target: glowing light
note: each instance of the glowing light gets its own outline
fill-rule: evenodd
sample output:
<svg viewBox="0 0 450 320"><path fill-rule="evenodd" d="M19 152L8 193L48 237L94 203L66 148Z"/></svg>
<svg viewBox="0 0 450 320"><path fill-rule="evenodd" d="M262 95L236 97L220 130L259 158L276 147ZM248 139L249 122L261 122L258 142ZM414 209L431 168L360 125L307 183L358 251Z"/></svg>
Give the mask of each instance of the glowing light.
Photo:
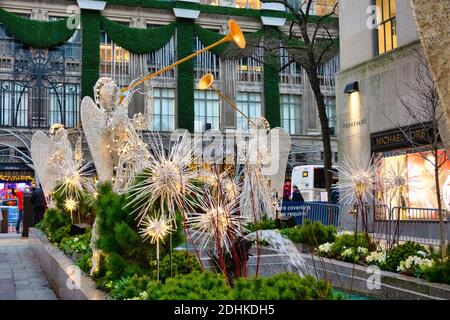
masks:
<svg viewBox="0 0 450 320"><path fill-rule="evenodd" d="M172 219L168 219L162 215L158 215L158 217L152 217L147 215L144 219L140 231L139 231L144 240L149 239L152 244L156 243L160 241L164 243L164 238L168 235L174 231L172 225L173 221Z"/></svg>
<svg viewBox="0 0 450 320"><path fill-rule="evenodd" d="M67 198L64 203L64 208L72 213L77 207L78 206L78 202L72 198Z"/></svg>

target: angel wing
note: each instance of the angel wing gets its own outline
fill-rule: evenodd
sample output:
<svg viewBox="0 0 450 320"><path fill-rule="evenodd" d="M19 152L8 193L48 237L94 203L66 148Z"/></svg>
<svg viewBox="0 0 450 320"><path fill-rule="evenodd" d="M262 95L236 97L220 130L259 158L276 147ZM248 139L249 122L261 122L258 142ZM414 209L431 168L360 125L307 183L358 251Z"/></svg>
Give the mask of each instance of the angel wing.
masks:
<svg viewBox="0 0 450 320"><path fill-rule="evenodd" d="M49 139L46 134L38 130L33 136L31 144L31 155L34 167L37 175L40 181L45 195L47 196L51 194L59 178L58 173L50 169L49 158L53 152L54 148L54 142Z"/></svg>
<svg viewBox="0 0 450 320"><path fill-rule="evenodd" d="M107 146L112 142L108 133L104 128L107 124L108 118L107 114L98 108L94 102L90 97L86 97L82 100L81 107L81 121L86 138L96 169L98 176L101 181L111 181L113 177L113 170L114 166L112 157Z"/></svg>
<svg viewBox="0 0 450 320"><path fill-rule="evenodd" d="M271 183L271 187L273 191L278 193L278 197L282 197L283 193L283 188L285 180L285 175L290 149L291 151L291 139L289 134L282 128L277 127L269 131L268 137L268 149L270 152L270 159L269 166L265 167L264 170L268 179L269 179Z"/></svg>

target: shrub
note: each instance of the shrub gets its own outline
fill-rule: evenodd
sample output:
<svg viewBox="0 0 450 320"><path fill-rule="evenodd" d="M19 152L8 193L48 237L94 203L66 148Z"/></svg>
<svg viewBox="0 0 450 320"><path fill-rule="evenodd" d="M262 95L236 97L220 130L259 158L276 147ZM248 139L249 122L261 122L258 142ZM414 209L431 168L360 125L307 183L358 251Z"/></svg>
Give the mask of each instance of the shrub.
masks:
<svg viewBox="0 0 450 320"><path fill-rule="evenodd" d="M53 243L60 243L62 240L63 239L69 236L70 229L70 225L66 225L58 229L54 232L51 232L47 233L48 240Z"/></svg>
<svg viewBox="0 0 450 320"><path fill-rule="evenodd" d="M133 275L132 277L126 277L121 279L114 282L110 295L116 299L120 300L127 299L131 299L140 296L141 293L146 291L147 287L151 280L148 276L144 275L144 276Z"/></svg>
<svg viewBox="0 0 450 320"><path fill-rule="evenodd" d="M59 245L60 249L69 255L78 254L82 255L86 253L90 250L89 244L90 244L91 233L89 229L85 234L81 235L66 237L62 239Z"/></svg>
<svg viewBox="0 0 450 320"><path fill-rule="evenodd" d="M338 236L337 235L333 244L330 249L329 256L336 258L340 258L344 250L351 248L357 249L359 247L365 248L370 251L374 246L374 243L369 243L366 237L363 233L358 233L355 238L355 234L353 233L350 234L346 233Z"/></svg>
<svg viewBox="0 0 450 320"><path fill-rule="evenodd" d="M263 277L242 278L235 281L231 297L237 300L301 300L324 299L332 299L333 295L331 286L323 280L318 281L314 277L310 276L302 277L294 273L282 273L274 276L265 278Z"/></svg>
<svg viewBox="0 0 450 320"><path fill-rule="evenodd" d="M71 225L70 224L70 217L67 215L62 213L62 212L55 208L49 208L46 212L43 219L37 226L39 228L45 232L46 234L53 233L57 230L65 226Z"/></svg>
<svg viewBox="0 0 450 320"><path fill-rule="evenodd" d="M398 245L390 251L388 253L383 267L387 270L393 272L397 272L397 268L399 267L401 261L406 260L409 256L413 256L417 255L417 252L421 251L427 253L427 251L424 246L413 242L408 241L403 244Z"/></svg>
<svg viewBox="0 0 450 320"><path fill-rule="evenodd" d="M448 258L444 261L440 259L436 260L435 259L431 266L423 268L423 277L427 280L431 282L436 282L441 283L450 284L450 259Z"/></svg>
<svg viewBox="0 0 450 320"><path fill-rule="evenodd" d="M300 243L315 247L327 242L334 242L336 233L336 228L332 226L325 226L321 223L317 221L313 222L306 220L304 225L282 230L281 233L285 235L292 241L295 243Z"/></svg>
<svg viewBox="0 0 450 320"><path fill-rule="evenodd" d="M217 274L208 272L198 273L200 272L195 272L185 275L178 275L172 278L167 278L165 284L163 284L159 281L151 282L147 288L147 293L146 298L150 300L222 300L229 299L231 290L229 286L226 283L224 278L221 274Z"/></svg>
<svg viewBox="0 0 450 320"><path fill-rule="evenodd" d="M174 251L172 255L172 276L171 271L170 255L166 255L161 261L160 266L160 280L164 282L166 278L177 275L186 274L202 270L196 256L185 251L181 250L182 251ZM156 277L156 269L154 272Z"/></svg>
<svg viewBox="0 0 450 320"><path fill-rule="evenodd" d="M262 219L255 224L256 223L250 223L245 226L250 232L254 232L258 230L271 230L276 229L276 225L275 220L268 218L267 214L266 216L265 214Z"/></svg>
<svg viewBox="0 0 450 320"><path fill-rule="evenodd" d="M82 270L87 273L90 273L90 271L92 267L92 250L89 248L87 252L82 255L77 259L76 263L80 268Z"/></svg>

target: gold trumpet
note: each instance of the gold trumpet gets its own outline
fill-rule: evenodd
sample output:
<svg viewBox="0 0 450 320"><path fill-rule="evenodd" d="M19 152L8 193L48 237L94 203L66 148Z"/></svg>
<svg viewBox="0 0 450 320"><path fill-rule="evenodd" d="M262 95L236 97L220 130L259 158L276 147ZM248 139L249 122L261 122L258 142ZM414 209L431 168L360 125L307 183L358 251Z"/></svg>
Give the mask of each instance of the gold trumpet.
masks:
<svg viewBox="0 0 450 320"><path fill-rule="evenodd" d="M201 90L205 90L206 89L211 88L229 104L244 117L248 120L249 123L256 127L256 124L246 115L236 106L234 102L233 102L227 97L219 90L215 87L213 86L214 78L213 74L209 73L208 73L201 78L198 84L198 88Z"/></svg>
<svg viewBox="0 0 450 320"><path fill-rule="evenodd" d="M122 92L127 92L125 91L131 90L138 85L166 71L188 60L189 60L202 53L226 42L234 41L239 48L244 49L246 46L246 41L244 36L238 24L235 20L231 19L228 21L229 33L220 40L184 58L145 77L140 80L135 82L129 86L122 89Z"/></svg>

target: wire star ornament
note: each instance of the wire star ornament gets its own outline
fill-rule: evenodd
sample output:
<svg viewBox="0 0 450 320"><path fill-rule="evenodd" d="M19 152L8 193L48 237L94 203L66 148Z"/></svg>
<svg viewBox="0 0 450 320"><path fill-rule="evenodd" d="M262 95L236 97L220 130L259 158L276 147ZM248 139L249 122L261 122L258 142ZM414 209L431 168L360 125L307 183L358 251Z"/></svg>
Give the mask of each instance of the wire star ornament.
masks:
<svg viewBox="0 0 450 320"><path fill-rule="evenodd" d="M189 134L185 133L180 140L173 146L167 156L160 136L156 133L152 135L153 141L149 144L153 146L147 166L141 173L137 175L137 183L129 187L127 191L129 195L130 202L126 205L133 208L131 213L136 215L140 225L142 220L155 204L159 204L159 208L162 214L173 220L177 209L182 212L193 206L194 202L191 197L185 196L192 194L199 194L201 190L193 184L196 173L190 170L189 164L194 160L191 151L191 140Z"/></svg>
<svg viewBox="0 0 450 320"><path fill-rule="evenodd" d="M375 190L378 170L379 170L381 158L376 156L368 157L361 156L360 158L353 159L345 158L338 163L339 171L338 175L339 177L338 184L341 194L341 203L353 205L358 199L363 203L370 202L374 197L373 193Z"/></svg>

